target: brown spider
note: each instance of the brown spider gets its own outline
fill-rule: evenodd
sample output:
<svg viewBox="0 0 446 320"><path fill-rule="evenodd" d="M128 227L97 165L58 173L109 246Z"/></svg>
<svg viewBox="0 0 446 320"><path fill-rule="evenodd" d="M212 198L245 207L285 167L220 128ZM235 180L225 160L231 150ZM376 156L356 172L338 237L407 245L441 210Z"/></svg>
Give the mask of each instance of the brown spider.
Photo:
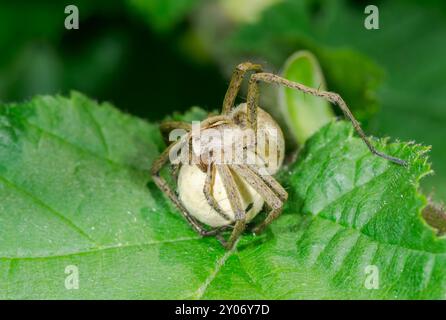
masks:
<svg viewBox="0 0 446 320"><path fill-rule="evenodd" d="M202 236L216 236L228 250L232 248L236 241L246 228L247 223L261 210L264 201L270 209L264 221L253 229L254 233L258 234L275 219L280 215L284 203L289 196L282 186L269 174L261 171L255 163L224 163L217 161L212 154L216 149L200 151L196 154L189 149L188 159L193 158L197 161L192 164L175 164L175 172L179 172L179 177L176 173L172 176L178 182L179 196L171 188L167 182L160 174L161 170L169 160L169 156L175 148L193 145L192 126L188 123L171 121L161 124L160 129L164 134L175 129L182 129L186 132L181 139L170 144L153 164L151 172L154 182L171 200L194 229ZM268 159L272 152L268 145L260 151L255 147L254 152L272 170L268 172L273 174L279 169L283 159L284 150L283 135L277 123L264 111L258 107L259 92L258 87L259 82L278 84L323 98L339 106L343 113L352 123L354 128L372 153L400 165L406 165L405 161L382 153L376 150L367 137L343 100L338 94L311 88L269 73L263 73L260 65L246 62L237 66L234 72L224 100L221 114L209 117L200 123L200 132L203 133L212 129L222 132L228 129L252 129L256 140L258 130L278 129L278 134L274 136L277 143L277 152L274 163ZM236 97L240 89L244 76L247 71L254 71L250 78L248 89L247 103L233 108ZM257 147L258 141L251 143L239 138L244 150L249 149L247 145ZM227 241L222 238L221 232L232 228L232 232ZM229 150L224 144L220 147L223 154ZM205 228L204 224L213 228Z"/></svg>

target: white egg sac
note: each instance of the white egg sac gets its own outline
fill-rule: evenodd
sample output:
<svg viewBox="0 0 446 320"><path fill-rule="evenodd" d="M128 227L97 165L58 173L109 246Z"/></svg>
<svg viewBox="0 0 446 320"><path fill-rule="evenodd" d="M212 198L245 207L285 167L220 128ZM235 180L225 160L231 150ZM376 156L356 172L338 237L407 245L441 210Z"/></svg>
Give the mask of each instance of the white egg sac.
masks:
<svg viewBox="0 0 446 320"><path fill-rule="evenodd" d="M202 172L196 165L182 165L178 178L178 192L181 201L190 214L203 223L212 227L219 227L232 224L235 220L234 213L232 209L224 186L217 171L213 187L213 195L222 210L232 220L227 220L220 215L215 209L210 206L203 191L206 178L206 173ZM264 202L263 198L249 185L234 173L235 180L241 196L242 207L246 210L250 205L252 206L248 212L246 212L248 222L254 218L262 209Z"/></svg>

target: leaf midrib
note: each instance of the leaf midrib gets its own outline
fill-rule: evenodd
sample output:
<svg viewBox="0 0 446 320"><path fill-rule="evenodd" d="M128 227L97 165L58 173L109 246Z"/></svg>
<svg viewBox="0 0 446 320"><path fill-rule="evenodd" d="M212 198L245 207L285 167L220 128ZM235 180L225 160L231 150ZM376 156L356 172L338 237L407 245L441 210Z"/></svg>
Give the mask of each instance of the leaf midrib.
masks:
<svg viewBox="0 0 446 320"><path fill-rule="evenodd" d="M0 175L0 180L8 187L16 190L26 197L33 201L37 206L41 207L51 214L56 217L71 229L81 236L85 239L94 244L95 244L95 240L92 238L83 230L73 222L64 215L58 212L40 199L35 196L24 189L15 184L4 177Z"/></svg>

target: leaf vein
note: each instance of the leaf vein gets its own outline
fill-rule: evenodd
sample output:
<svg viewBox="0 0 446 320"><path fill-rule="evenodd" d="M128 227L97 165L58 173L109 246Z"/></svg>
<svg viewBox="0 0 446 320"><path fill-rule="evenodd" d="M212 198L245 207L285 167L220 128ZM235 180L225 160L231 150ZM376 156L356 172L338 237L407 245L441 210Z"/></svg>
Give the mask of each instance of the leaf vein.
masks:
<svg viewBox="0 0 446 320"><path fill-rule="evenodd" d="M43 208L56 217L66 225L76 232L84 238L93 243L96 241L92 238L83 230L72 221L62 214L58 212L54 209L45 203L40 199L34 195L30 193L21 187L15 184L4 177L0 175L0 181L2 181L5 185L18 191L38 205Z"/></svg>

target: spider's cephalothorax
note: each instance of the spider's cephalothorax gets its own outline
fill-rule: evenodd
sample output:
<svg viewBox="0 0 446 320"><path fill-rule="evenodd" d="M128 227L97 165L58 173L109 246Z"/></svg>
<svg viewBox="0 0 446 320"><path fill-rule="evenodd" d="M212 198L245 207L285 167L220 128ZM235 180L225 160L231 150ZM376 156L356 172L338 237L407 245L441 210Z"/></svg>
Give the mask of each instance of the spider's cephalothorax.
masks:
<svg viewBox="0 0 446 320"><path fill-rule="evenodd" d="M197 131L191 124L182 122L166 122L161 125L161 130L165 133L175 129L182 129L187 132L181 139L171 144L152 165L152 175L155 183L172 201L195 230L202 236L216 235L227 248L231 248L249 223L263 207L267 207L268 213L265 219L253 229L255 233L259 233L281 213L283 205L288 196L286 191L273 177L283 162L285 145L281 129L268 113L258 107L258 82L263 82L280 84L316 96L324 98L333 103L337 104L352 123L357 132L373 154L404 166L404 161L379 152L372 145L340 96L332 92L320 91L269 73L262 73L260 65L247 62L239 65L235 70L223 103L222 114L215 116L210 116L201 122ZM167 182L160 174L161 168L179 152L173 150L188 146L186 162L175 162L174 167L180 171L174 175L177 180L177 192L173 191ZM247 71L254 71L249 82L247 103L234 107L234 103L244 76ZM221 236L221 231L232 229L229 239L225 241Z"/></svg>

